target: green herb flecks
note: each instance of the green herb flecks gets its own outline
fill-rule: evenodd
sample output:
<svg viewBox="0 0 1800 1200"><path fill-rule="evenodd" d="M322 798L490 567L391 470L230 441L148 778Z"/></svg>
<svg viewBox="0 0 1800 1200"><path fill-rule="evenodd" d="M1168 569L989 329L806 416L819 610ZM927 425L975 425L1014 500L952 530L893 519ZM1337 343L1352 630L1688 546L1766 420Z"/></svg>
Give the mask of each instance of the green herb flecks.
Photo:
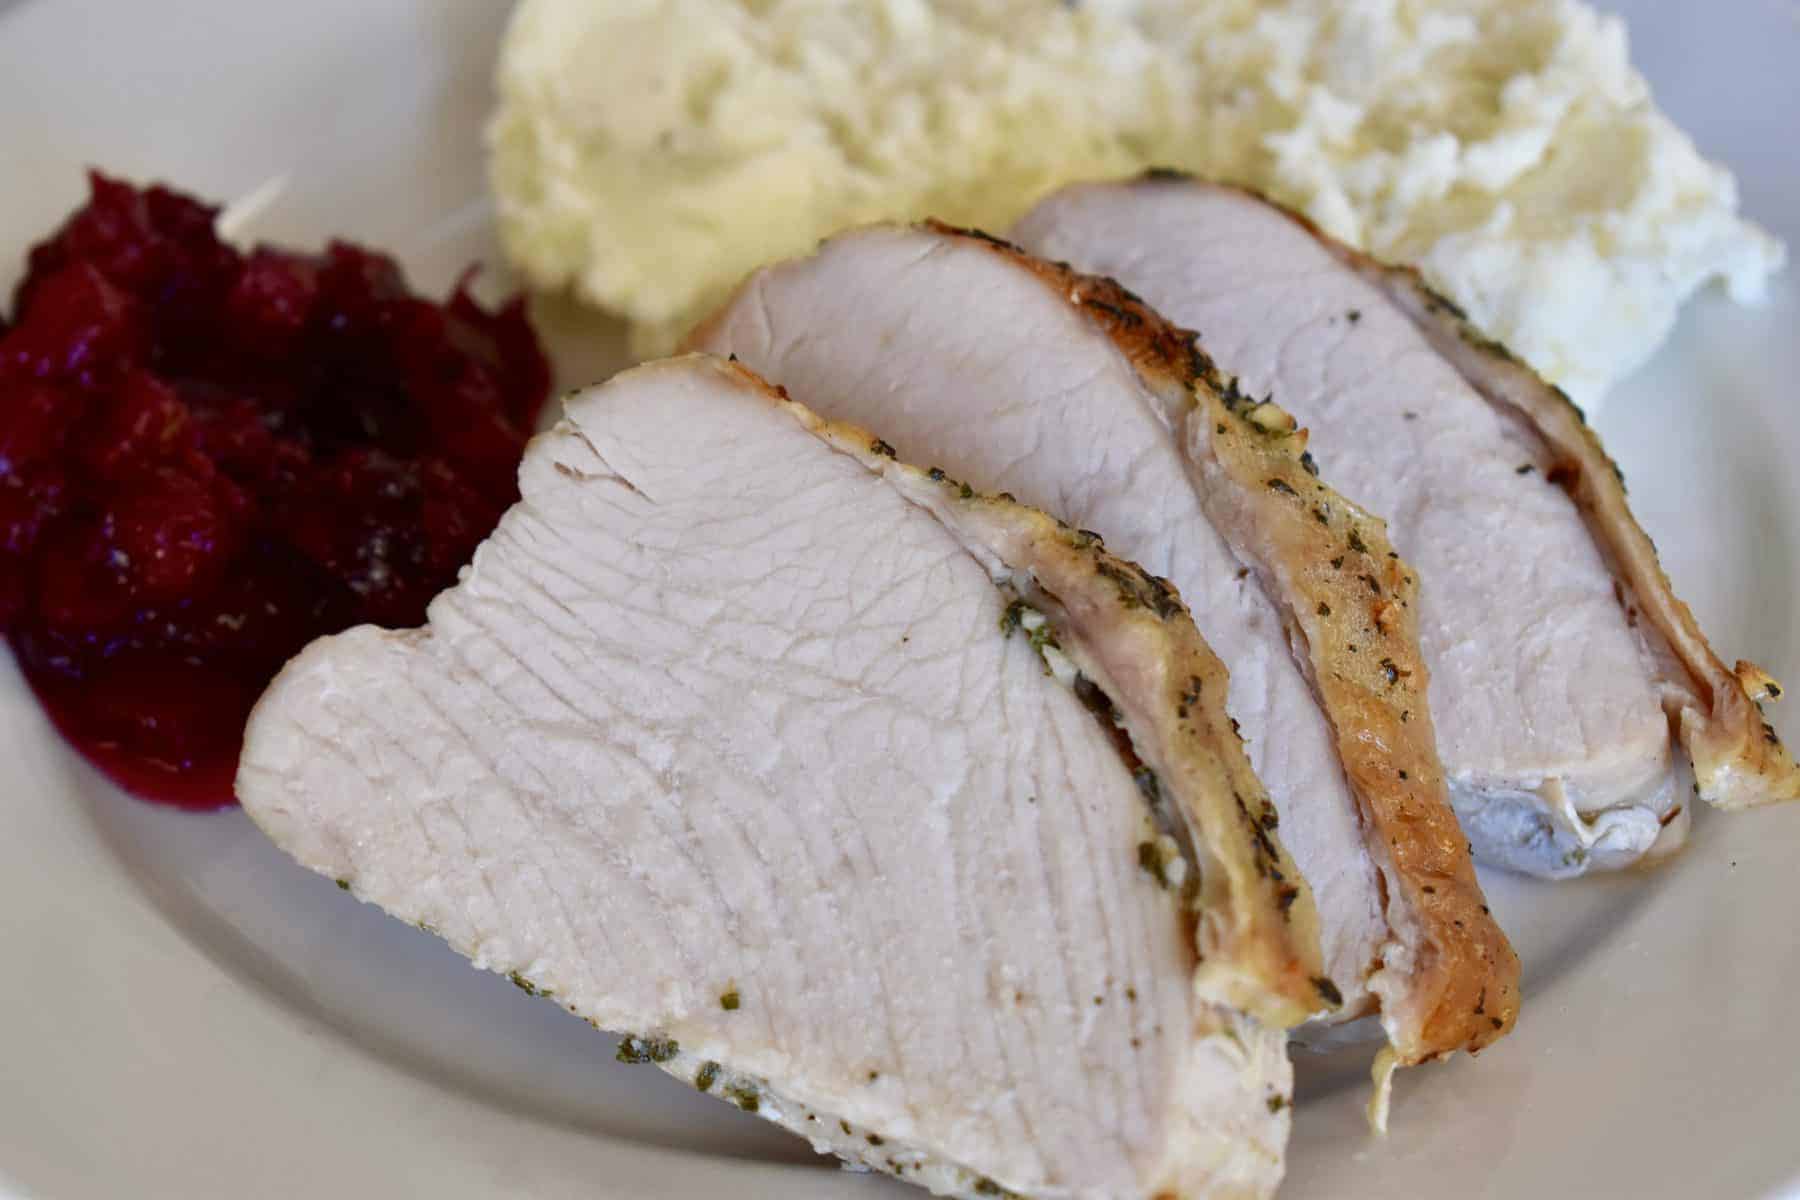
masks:
<svg viewBox="0 0 1800 1200"><path fill-rule="evenodd" d="M1054 674L1048 655L1049 651L1060 651L1060 645L1047 619L1039 612L1023 601L1014 600L1000 616L999 627L1004 637L1009 637L1016 631L1024 632L1031 647L1039 656L1046 675Z"/></svg>
<svg viewBox="0 0 1800 1200"><path fill-rule="evenodd" d="M1155 843L1150 841L1139 842L1137 849L1137 860L1139 867L1152 876L1158 884L1166 888L1168 884L1161 856Z"/></svg>
<svg viewBox="0 0 1800 1200"><path fill-rule="evenodd" d="M627 1035L621 1041L615 1056L618 1061L631 1064L652 1063L664 1063L676 1057L679 1052L679 1045L676 1039Z"/></svg>
<svg viewBox="0 0 1800 1200"><path fill-rule="evenodd" d="M529 996L536 997L548 997L554 995L550 990L539 988L517 971L509 972L508 978L514 985Z"/></svg>
<svg viewBox="0 0 1800 1200"><path fill-rule="evenodd" d="M1197 676L1190 676L1187 684L1180 696L1177 708L1177 715L1179 719L1187 720L1191 707L1199 702L1202 691L1202 680Z"/></svg>
<svg viewBox="0 0 1800 1200"><path fill-rule="evenodd" d="M1192 893L1187 885L1198 881L1190 873L1177 845L1172 838L1165 835L1152 840L1140 842L1137 848L1137 864L1162 888L1189 898Z"/></svg>

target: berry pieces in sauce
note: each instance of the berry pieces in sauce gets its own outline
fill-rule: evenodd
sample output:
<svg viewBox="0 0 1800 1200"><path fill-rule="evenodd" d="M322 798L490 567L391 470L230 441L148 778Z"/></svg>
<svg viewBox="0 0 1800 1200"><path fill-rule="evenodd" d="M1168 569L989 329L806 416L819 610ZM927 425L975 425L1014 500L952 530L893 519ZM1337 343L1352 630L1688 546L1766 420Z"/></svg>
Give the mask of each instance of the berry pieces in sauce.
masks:
<svg viewBox="0 0 1800 1200"><path fill-rule="evenodd" d="M549 368L519 300L488 312L460 285L443 305L415 296L388 256L341 242L314 256L263 247L245 253L218 239L213 208L164 187L139 188L94 173L89 202L32 252L9 316L0 319L0 624L29 682L59 730L115 781L147 798L199 809L228 805L246 715L274 672L311 639L360 623L413 626L517 496L515 470L549 389Z"/></svg>

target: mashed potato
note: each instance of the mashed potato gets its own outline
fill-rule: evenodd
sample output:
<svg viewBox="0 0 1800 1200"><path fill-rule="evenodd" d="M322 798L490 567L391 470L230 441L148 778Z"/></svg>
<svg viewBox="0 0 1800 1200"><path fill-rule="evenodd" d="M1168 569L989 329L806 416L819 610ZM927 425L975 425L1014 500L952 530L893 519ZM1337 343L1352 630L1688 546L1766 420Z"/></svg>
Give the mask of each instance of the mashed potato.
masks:
<svg viewBox="0 0 1800 1200"><path fill-rule="evenodd" d="M514 15L498 64L499 107L490 128L491 174L506 250L540 287L566 287L631 319L640 350L662 349L749 270L858 221L929 216L1000 230L1056 185L1164 164L1253 185L1301 209L1336 235L1385 257L1416 263L1493 334L1587 401L1656 348L1686 296L1714 277L1748 300L1782 261L1780 244L1736 216L1735 183L1653 107L1643 80L1629 66L1623 25L1572 0L1087 0L523 0Z"/></svg>

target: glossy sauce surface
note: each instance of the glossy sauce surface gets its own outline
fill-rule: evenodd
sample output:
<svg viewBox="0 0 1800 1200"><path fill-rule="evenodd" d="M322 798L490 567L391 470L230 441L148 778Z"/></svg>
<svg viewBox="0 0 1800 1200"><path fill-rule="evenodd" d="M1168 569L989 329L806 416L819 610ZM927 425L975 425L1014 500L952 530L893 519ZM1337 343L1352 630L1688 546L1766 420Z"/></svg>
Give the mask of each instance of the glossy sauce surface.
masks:
<svg viewBox="0 0 1800 1200"><path fill-rule="evenodd" d="M215 209L162 187L139 188L94 174L90 202L34 249L0 336L0 625L55 726L99 768L138 796L194 809L227 806L245 717L269 679L306 641L359 623L414 626L517 494L514 470L549 389L549 368L519 300L489 312L460 285L442 305L413 295L391 258L337 241L319 255L229 247L215 234Z"/></svg>

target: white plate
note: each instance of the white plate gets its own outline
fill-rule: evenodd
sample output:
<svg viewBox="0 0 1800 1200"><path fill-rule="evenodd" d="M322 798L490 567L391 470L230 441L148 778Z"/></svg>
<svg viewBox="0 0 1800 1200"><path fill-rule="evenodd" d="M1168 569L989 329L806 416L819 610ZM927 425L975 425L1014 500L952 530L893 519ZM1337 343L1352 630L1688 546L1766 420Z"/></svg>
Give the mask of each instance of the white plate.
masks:
<svg viewBox="0 0 1800 1200"><path fill-rule="evenodd" d="M120 797L57 743L2 655L0 662L0 1190L63 1200L124 1196L513 1195L803 1197L909 1195L895 1184L823 1170L800 1144L659 1074L613 1063L613 1042L289 864L236 813L193 817ZM1364 1064L1356 1055L1305 1064L1287 1197L1515 1196L1760 1197L1800 1183L1800 1076L1787 1025L1800 993L1799 808L1724 820L1702 812L1687 853L1661 871L1551 886L1489 876L1490 896L1526 961L1526 1007L1517 1033L1485 1056L1403 1075L1392 1136L1371 1141L1362 1125ZM81 199L83 163L224 198L269 188L253 234L306 246L338 233L395 250L425 289L443 289L468 260L496 261L483 196L478 134L503 4L341 0L282 6L210 0L34 0L0 18L0 282L10 283L24 248ZM1767 308L1746 314L1714 296L1695 304L1662 357L1616 394L1600 421L1671 572L1720 646L1800 682L1795 614L1800 296L1790 276ZM1634 14L1637 54L1676 117L1742 173L1747 208L1800 248L1800 20L1779 0L1707 6L1646 3ZM563 383L584 382L623 362L615 329L564 310L547 315ZM1776 720L1800 744L1792 710Z"/></svg>

